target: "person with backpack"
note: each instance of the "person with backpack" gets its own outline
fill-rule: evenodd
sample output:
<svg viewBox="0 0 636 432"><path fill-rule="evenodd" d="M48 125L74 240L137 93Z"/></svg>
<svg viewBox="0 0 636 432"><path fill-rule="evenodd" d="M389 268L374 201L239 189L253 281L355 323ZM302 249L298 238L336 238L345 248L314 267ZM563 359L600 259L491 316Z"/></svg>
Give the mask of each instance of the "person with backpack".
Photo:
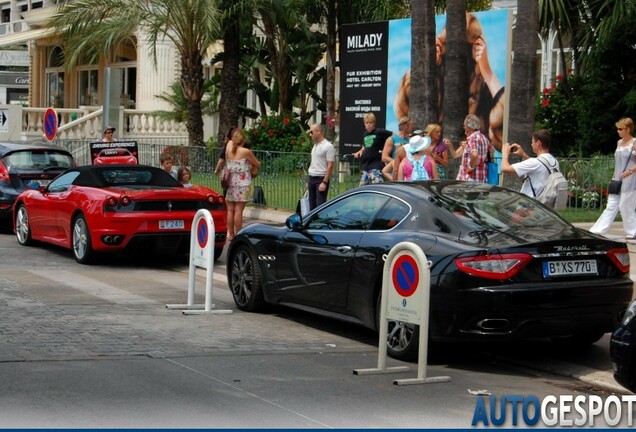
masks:
<svg viewBox="0 0 636 432"><path fill-rule="evenodd" d="M633 136L634 124L632 118L621 118L615 125L619 138L614 155L615 165L612 180L621 182L618 190L609 191L606 209L590 229L592 233L604 235L608 232L616 216L620 212L627 241L636 241L636 174L636 140Z"/></svg>
<svg viewBox="0 0 636 432"><path fill-rule="evenodd" d="M437 180L438 178L436 163L430 155L430 149L431 141L430 137L424 137L417 135L409 139L409 144L403 146L405 151L405 156L400 163L398 170L398 180L414 181L427 180Z"/></svg>
<svg viewBox="0 0 636 432"><path fill-rule="evenodd" d="M567 204L567 182L560 172L558 160L550 153L551 135L548 130L542 129L534 132L532 136L531 147L537 157L530 157L519 144L514 144L505 143L502 147L501 172L509 174L515 174L520 177L525 177L520 192L540 201L546 205L556 210L563 210ZM511 165L509 161L510 154L518 155L522 160Z"/></svg>

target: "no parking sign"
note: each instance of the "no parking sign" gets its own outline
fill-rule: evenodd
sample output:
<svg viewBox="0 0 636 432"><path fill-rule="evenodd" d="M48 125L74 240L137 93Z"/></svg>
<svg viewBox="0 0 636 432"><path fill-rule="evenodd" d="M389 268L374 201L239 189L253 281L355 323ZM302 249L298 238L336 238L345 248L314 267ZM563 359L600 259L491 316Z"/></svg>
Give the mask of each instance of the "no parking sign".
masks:
<svg viewBox="0 0 636 432"><path fill-rule="evenodd" d="M390 282L387 292L387 301L386 318L417 324L422 324L422 316L425 312L423 299L424 291L427 290L430 282L430 274L426 260L423 262L410 248L404 248L396 252L390 264L389 277Z"/></svg>
<svg viewBox="0 0 636 432"><path fill-rule="evenodd" d="M194 246L193 250L192 259L197 267L208 268L212 263L210 249L214 247L213 239L214 233L214 224L210 211L203 211L199 210L195 216L192 227L191 236L193 237L192 242Z"/></svg>

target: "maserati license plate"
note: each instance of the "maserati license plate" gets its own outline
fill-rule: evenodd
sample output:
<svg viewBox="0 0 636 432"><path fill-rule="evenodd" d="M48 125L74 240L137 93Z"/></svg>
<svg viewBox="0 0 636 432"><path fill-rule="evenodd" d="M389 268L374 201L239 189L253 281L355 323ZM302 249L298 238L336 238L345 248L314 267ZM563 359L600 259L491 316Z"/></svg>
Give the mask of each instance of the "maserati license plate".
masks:
<svg viewBox="0 0 636 432"><path fill-rule="evenodd" d="M160 220L159 223L159 229L163 230L176 229L184 229L185 225L183 220Z"/></svg>
<svg viewBox="0 0 636 432"><path fill-rule="evenodd" d="M598 273L596 260L574 260L570 261L549 261L543 262L543 273L544 277L568 276L577 275L588 275L590 274L597 275Z"/></svg>

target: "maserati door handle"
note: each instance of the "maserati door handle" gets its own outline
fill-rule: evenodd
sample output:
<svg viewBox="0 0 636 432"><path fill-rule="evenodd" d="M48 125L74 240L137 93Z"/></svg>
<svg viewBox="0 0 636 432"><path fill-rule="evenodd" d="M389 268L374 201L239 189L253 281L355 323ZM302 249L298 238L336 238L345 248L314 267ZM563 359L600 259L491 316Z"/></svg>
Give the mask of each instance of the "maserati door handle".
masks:
<svg viewBox="0 0 636 432"><path fill-rule="evenodd" d="M341 247L337 247L337 251L341 252L342 253L347 253L352 251L352 247L348 246L339 246Z"/></svg>

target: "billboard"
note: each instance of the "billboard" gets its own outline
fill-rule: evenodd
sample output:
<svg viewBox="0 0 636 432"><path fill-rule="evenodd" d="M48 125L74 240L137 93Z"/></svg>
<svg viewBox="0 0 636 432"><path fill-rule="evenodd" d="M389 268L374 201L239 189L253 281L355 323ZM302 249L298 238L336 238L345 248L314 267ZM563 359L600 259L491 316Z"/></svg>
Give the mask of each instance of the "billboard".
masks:
<svg viewBox="0 0 636 432"><path fill-rule="evenodd" d="M340 107L340 154L351 153L361 148L364 130L363 117L366 112L374 112L378 126L397 132L400 117L408 114L408 105L410 93L411 37L411 18L381 22L357 24L343 26L341 42ZM470 52L467 68L470 84L466 97L466 113L476 113L482 120L482 131L499 147L505 131L506 87L509 87L509 72L511 15L509 10L497 10L471 13L467 14L466 31L467 48ZM440 74L440 88L443 89L443 77L446 34L446 15L437 15L436 20L436 42L438 46L438 70ZM440 105L440 124L443 119L443 104L442 95L434 95ZM422 128L427 125L414 125Z"/></svg>

